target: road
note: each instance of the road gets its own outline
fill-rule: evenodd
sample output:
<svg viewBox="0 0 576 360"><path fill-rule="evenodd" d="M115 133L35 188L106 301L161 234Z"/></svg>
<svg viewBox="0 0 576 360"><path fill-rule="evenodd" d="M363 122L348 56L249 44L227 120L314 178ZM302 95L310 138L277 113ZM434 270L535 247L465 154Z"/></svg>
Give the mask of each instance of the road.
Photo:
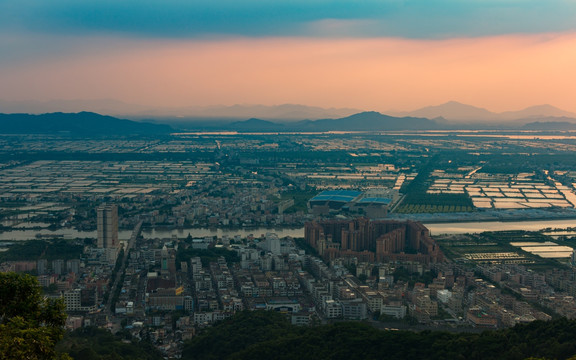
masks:
<svg viewBox="0 0 576 360"><path fill-rule="evenodd" d="M118 286L120 281L123 277L122 275L124 274L130 250L134 245L141 231L143 221L140 221L135 227L129 240L124 250L124 254L121 260L121 265L116 275L114 283L111 288L106 309L108 315L113 315L112 310L111 311L114 296L113 296Z"/></svg>

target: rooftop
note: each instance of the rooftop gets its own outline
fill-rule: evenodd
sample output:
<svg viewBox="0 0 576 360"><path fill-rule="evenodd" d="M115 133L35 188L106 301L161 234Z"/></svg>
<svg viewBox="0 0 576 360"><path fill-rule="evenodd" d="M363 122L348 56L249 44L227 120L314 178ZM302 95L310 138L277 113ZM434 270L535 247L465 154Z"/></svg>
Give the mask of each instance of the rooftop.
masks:
<svg viewBox="0 0 576 360"><path fill-rule="evenodd" d="M322 201L350 202L362 194L363 193L359 191L345 190L327 190L319 194L310 200L311 202Z"/></svg>

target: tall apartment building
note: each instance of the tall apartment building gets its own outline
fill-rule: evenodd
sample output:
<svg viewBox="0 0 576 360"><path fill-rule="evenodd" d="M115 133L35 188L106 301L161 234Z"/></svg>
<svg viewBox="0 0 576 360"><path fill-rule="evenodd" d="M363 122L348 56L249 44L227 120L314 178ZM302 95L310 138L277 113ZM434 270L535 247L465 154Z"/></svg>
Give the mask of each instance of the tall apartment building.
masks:
<svg viewBox="0 0 576 360"><path fill-rule="evenodd" d="M96 288L90 289L81 289L78 288L65 291L63 295L66 306L67 311L86 311L84 312L95 311L98 307L98 297Z"/></svg>
<svg viewBox="0 0 576 360"><path fill-rule="evenodd" d="M118 210L116 205L108 205L104 204L97 208L97 244L98 248L114 248L118 247Z"/></svg>
<svg viewBox="0 0 576 360"><path fill-rule="evenodd" d="M60 259L58 259L52 261L52 273L59 275L62 275L66 273L66 269L64 260Z"/></svg>
<svg viewBox="0 0 576 360"><path fill-rule="evenodd" d="M340 257L358 258L362 261L414 261L422 263L437 263L443 261L443 255L440 249L431 237L427 228L419 222L409 221L381 220L371 220L367 218L358 218L353 220L328 220L307 222L305 226L305 239L308 244L317 250L321 257L330 261Z"/></svg>

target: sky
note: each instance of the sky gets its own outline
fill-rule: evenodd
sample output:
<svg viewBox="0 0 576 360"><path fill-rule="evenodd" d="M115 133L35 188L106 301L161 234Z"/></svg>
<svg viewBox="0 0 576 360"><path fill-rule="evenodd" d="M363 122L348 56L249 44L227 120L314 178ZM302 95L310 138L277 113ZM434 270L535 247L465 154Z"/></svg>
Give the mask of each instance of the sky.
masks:
<svg viewBox="0 0 576 360"><path fill-rule="evenodd" d="M36 101L86 99L114 99L135 104L166 107L249 104L299 104L324 107L343 107L380 111L395 110L406 111L453 100L497 111L518 110L532 105L549 104L576 113L576 0L208 0L0 0L0 101Z"/></svg>

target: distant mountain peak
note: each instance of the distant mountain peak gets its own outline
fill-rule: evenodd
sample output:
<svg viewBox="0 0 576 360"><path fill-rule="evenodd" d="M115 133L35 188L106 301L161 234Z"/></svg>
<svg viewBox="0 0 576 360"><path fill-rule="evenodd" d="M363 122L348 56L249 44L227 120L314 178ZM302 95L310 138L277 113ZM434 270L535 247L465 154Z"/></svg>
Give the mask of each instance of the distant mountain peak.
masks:
<svg viewBox="0 0 576 360"><path fill-rule="evenodd" d="M542 104L540 105L531 106L522 110L516 111L510 111L504 112L500 114L502 118L507 119L533 118L556 117L565 117L572 118L576 117L576 114L558 108L549 104Z"/></svg>
<svg viewBox="0 0 576 360"><path fill-rule="evenodd" d="M454 107L469 108L480 109L488 111L488 110L475 106L456 101L452 100L438 105L432 105L424 107L425 108L441 108Z"/></svg>
<svg viewBox="0 0 576 360"><path fill-rule="evenodd" d="M280 129L284 127L284 125L269 121L256 118L251 118L244 121L238 121L230 123L229 128L237 130L253 131L268 130L276 130Z"/></svg>
<svg viewBox="0 0 576 360"><path fill-rule="evenodd" d="M478 107L453 100L452 100L445 103L438 105L437 106L437 107L452 106L456 106L470 108L468 107L476 108L480 108Z"/></svg>
<svg viewBox="0 0 576 360"><path fill-rule="evenodd" d="M400 118L387 115L374 111L367 111L351 115L347 117L335 119L325 119L306 122L300 122L301 127L305 129L311 129L325 131L389 131L412 130L419 130L436 129L438 126L436 122L425 118L409 117Z"/></svg>
<svg viewBox="0 0 576 360"><path fill-rule="evenodd" d="M450 101L439 105L429 106L411 112L405 113L405 115L428 118L430 119L442 117L448 120L458 119L459 120L479 120L494 116L495 114L485 109L465 104L455 101Z"/></svg>
<svg viewBox="0 0 576 360"><path fill-rule="evenodd" d="M349 116L345 118L349 118L368 117L382 117L386 116L380 113L381 112L373 111L363 111L365 112L360 112Z"/></svg>
<svg viewBox="0 0 576 360"><path fill-rule="evenodd" d="M538 104L540 105L536 105L525 108L524 110L561 110L549 104Z"/></svg>

